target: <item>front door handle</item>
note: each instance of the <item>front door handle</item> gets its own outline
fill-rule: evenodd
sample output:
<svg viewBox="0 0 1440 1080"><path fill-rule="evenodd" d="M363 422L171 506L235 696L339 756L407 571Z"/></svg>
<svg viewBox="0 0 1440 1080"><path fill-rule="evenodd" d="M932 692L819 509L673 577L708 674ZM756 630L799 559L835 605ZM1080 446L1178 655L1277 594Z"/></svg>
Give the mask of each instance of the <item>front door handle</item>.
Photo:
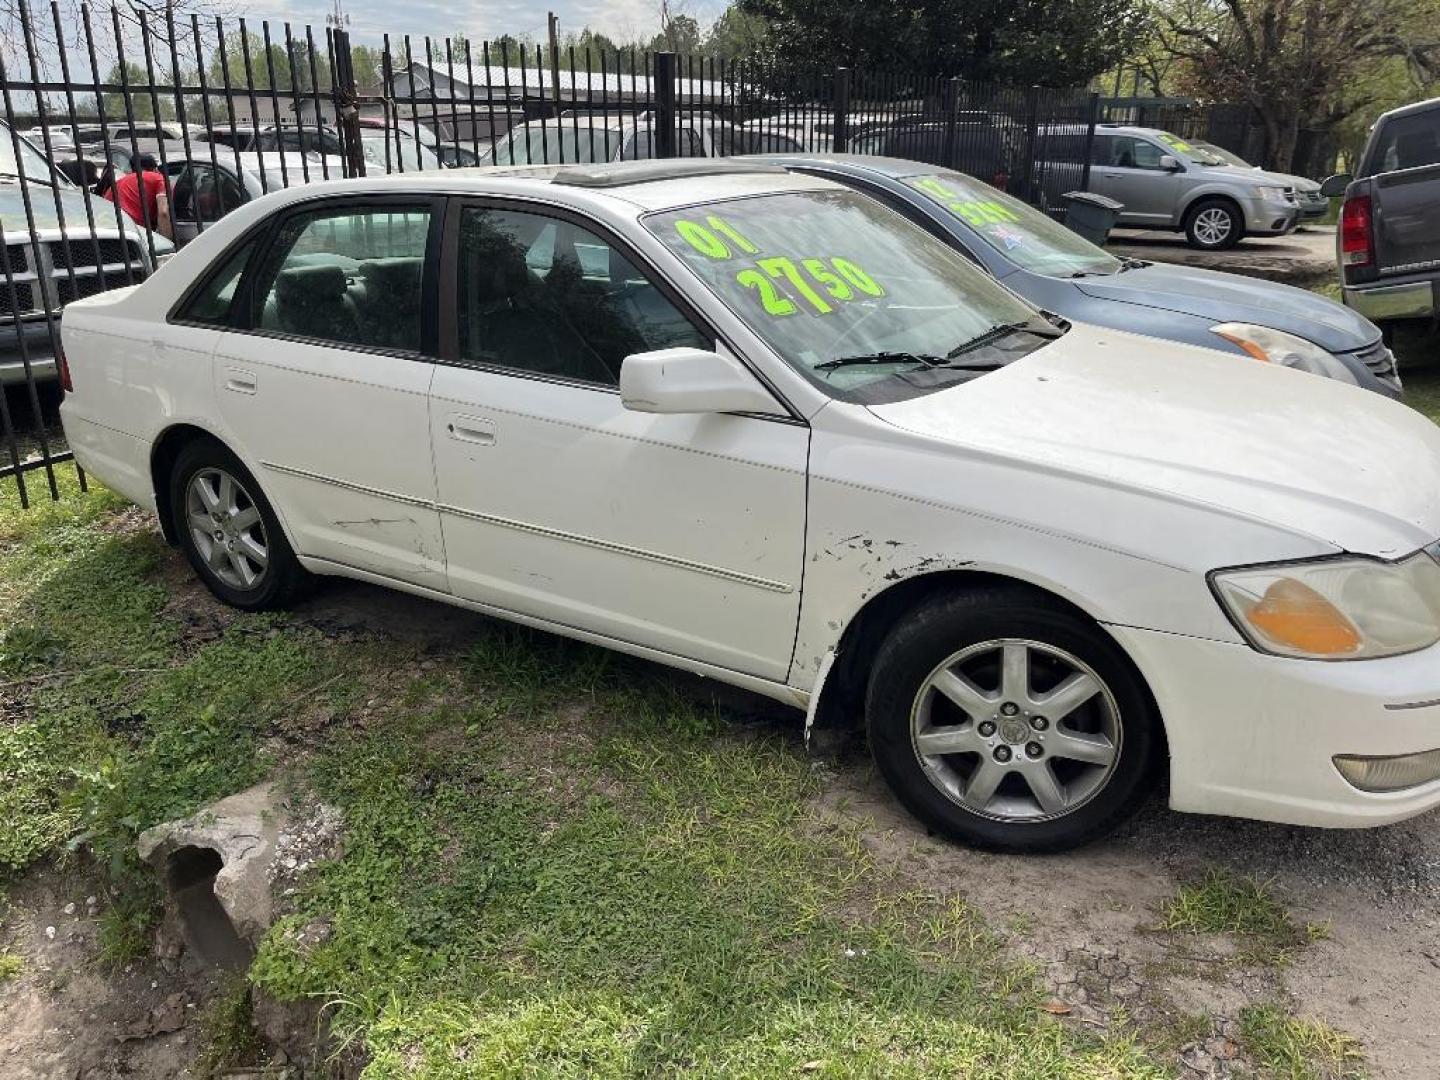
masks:
<svg viewBox="0 0 1440 1080"><path fill-rule="evenodd" d="M255 394L258 386L257 379L254 373L249 371L228 366L225 370L225 388L233 392L249 394Z"/></svg>
<svg viewBox="0 0 1440 1080"><path fill-rule="evenodd" d="M493 445L496 439L493 421L483 418L464 415L453 415L447 423L447 431L455 440L484 445Z"/></svg>

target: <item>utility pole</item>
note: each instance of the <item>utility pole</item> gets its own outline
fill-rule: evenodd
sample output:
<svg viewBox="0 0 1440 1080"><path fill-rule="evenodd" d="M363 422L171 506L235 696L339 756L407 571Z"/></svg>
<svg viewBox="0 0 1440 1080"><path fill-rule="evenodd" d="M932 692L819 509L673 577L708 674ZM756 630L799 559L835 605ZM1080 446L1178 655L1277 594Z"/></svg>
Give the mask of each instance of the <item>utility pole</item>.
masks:
<svg viewBox="0 0 1440 1080"><path fill-rule="evenodd" d="M552 94L555 115L558 121L561 111L561 105L559 71L558 16L552 11L547 13L547 19L552 87Z"/></svg>

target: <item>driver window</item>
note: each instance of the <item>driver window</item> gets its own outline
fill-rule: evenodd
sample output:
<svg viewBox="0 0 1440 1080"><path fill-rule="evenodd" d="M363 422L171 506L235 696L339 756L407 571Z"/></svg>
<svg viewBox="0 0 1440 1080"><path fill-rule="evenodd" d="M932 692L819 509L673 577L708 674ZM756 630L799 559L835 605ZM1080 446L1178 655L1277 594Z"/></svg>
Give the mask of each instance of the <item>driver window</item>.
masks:
<svg viewBox="0 0 1440 1080"><path fill-rule="evenodd" d="M1117 167L1156 170L1160 170L1160 159L1165 152L1158 147L1142 139L1126 136L1113 136L1112 140L1113 144L1111 165Z"/></svg>
<svg viewBox="0 0 1440 1080"><path fill-rule="evenodd" d="M623 358L631 353L683 346L709 349L715 347L624 254L590 231L567 221L524 212L471 208L462 213L459 238L458 297L459 353L463 361L604 385L617 385Z"/></svg>
<svg viewBox="0 0 1440 1080"><path fill-rule="evenodd" d="M386 207L382 209L357 207L295 215L282 224L261 269L253 294L252 324L258 328L347 345L360 345L415 352L421 348L422 275L431 217L428 208Z"/></svg>

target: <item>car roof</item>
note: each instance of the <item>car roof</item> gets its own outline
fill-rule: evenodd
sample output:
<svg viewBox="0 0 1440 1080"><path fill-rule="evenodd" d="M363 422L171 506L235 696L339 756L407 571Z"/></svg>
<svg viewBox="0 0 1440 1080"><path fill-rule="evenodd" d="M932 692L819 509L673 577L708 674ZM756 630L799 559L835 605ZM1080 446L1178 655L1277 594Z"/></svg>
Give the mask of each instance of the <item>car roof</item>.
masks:
<svg viewBox="0 0 1440 1080"><path fill-rule="evenodd" d="M944 167L907 159L857 154L816 152L812 153L766 153L740 156L731 160L773 164L782 167L827 167L839 172L852 175L874 175L895 179L939 171Z"/></svg>
<svg viewBox="0 0 1440 1080"><path fill-rule="evenodd" d="M1435 109L1440 109L1440 97L1437 97L1412 103L1393 109L1381 114L1377 121L1426 112Z"/></svg>
<svg viewBox="0 0 1440 1080"><path fill-rule="evenodd" d="M507 195L582 205L625 203L629 212L671 209L728 198L807 190L836 190L838 185L830 181L788 172L756 162L746 163L731 159L679 158L675 159L616 162L599 165L564 165L497 167L490 166L408 172L379 177L327 181L293 187L271 196L288 202L335 194L372 193Z"/></svg>

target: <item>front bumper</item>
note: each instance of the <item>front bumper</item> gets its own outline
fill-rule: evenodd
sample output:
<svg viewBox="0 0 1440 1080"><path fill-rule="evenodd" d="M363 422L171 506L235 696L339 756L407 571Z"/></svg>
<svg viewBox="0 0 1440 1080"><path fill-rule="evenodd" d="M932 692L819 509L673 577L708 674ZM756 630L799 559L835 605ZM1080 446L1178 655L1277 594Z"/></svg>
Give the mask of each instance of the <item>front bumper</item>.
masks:
<svg viewBox="0 0 1440 1080"><path fill-rule="evenodd" d="M1428 279L1397 284L1378 283L1343 287L1342 293L1344 304L1373 322L1440 317L1440 280Z"/></svg>
<svg viewBox="0 0 1440 1080"><path fill-rule="evenodd" d="M1177 810L1321 827L1369 827L1401 821L1440 806L1440 778L1395 792L1374 793L1357 790L1342 777L1332 761L1336 755L1383 756L1412 754L1440 748L1440 646L1406 656L1340 663L1297 660L1261 654L1248 646L1115 626L1108 629L1140 667L1160 707L1170 748L1170 805Z"/></svg>
<svg viewBox="0 0 1440 1080"><path fill-rule="evenodd" d="M1242 200L1247 233L1253 235L1285 235L1291 232L1297 227L1299 219L1299 210L1294 202L1286 201L1282 202L1253 198Z"/></svg>
<svg viewBox="0 0 1440 1080"><path fill-rule="evenodd" d="M24 360L28 355L31 375L37 383L56 379L56 366L54 360L54 349L46 321L42 319L25 319L20 323L19 332L23 335L24 351L22 355L20 338L16 332L16 324L12 321L7 324L0 322L0 386L18 385L27 381ZM58 314L56 320L58 333Z"/></svg>

